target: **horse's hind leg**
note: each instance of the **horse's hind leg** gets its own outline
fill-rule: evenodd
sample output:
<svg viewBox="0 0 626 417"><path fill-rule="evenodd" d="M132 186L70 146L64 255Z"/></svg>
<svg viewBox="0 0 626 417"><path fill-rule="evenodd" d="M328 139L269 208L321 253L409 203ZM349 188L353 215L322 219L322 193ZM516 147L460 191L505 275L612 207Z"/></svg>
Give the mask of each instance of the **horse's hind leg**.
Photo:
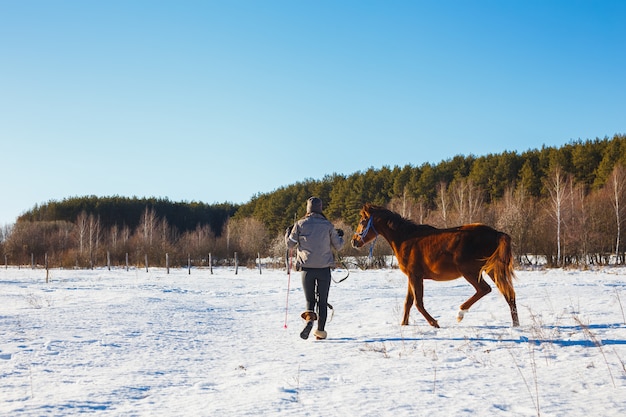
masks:
<svg viewBox="0 0 626 417"><path fill-rule="evenodd" d="M519 321L517 309L516 304L515 292L512 285L508 291L499 291L502 293L510 308L511 315L512 319L512 327L519 327ZM494 276L490 272L489 277L496 283Z"/></svg>
<svg viewBox="0 0 626 417"><path fill-rule="evenodd" d="M510 298L510 299L505 297L511 311L512 321L512 325L513 327L517 327L519 326L519 322L516 304L515 297Z"/></svg>
<svg viewBox="0 0 626 417"><path fill-rule="evenodd" d="M476 274L468 274L464 275L465 279L476 289L476 293L463 303L460 307L457 317L457 321L461 321L464 317L464 315L470 308L474 304L483 297L491 292L491 287L484 279L480 279L480 275Z"/></svg>

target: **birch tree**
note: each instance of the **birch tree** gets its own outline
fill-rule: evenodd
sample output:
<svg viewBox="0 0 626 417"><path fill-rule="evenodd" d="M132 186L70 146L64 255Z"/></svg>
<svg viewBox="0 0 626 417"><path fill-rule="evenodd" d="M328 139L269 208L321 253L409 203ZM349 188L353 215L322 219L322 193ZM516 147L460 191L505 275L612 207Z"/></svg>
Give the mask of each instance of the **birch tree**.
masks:
<svg viewBox="0 0 626 417"><path fill-rule="evenodd" d="M401 196L397 196L392 198L388 205L389 209L399 213L402 217L407 218L411 218L412 210L413 200L408 194L407 186L405 187Z"/></svg>
<svg viewBox="0 0 626 417"><path fill-rule="evenodd" d="M613 208L613 213L615 217L616 230L615 253L616 263L620 263L620 252L622 220L624 214L625 204L624 200L626 192L626 171L622 165L616 165L611 174L608 181L608 186L610 191L611 201Z"/></svg>
<svg viewBox="0 0 626 417"><path fill-rule="evenodd" d="M154 234L157 227L157 216L155 211L151 208L146 207L140 219L139 229L144 245L150 246L151 248L153 244Z"/></svg>
<svg viewBox="0 0 626 417"><path fill-rule="evenodd" d="M94 256L98 249L100 240L100 221L99 217L97 218L92 214L90 214L87 219L87 230L88 238L89 254L90 266L93 266Z"/></svg>
<svg viewBox="0 0 626 417"><path fill-rule="evenodd" d="M562 230L564 210L567 200L567 196L569 189L568 184L571 180L567 174L563 172L562 168L560 166L556 166L546 178L546 188L549 194L549 201L550 214L555 222L556 230L557 255L556 260L557 265L562 265Z"/></svg>
<svg viewBox="0 0 626 417"><path fill-rule="evenodd" d="M463 178L455 181L451 184L449 191L453 207L454 207L458 217L456 221L460 224L470 223L476 221L481 207L483 203L483 192L474 183L471 179Z"/></svg>
<svg viewBox="0 0 626 417"><path fill-rule="evenodd" d="M87 233L88 225L88 217L87 212L83 210L77 217L76 221L77 231L77 235L79 250L79 254L83 255L85 243L85 238Z"/></svg>
<svg viewBox="0 0 626 417"><path fill-rule="evenodd" d="M449 204L450 206L447 189L447 184L444 182L440 182L437 187L438 192L437 193L437 206L439 210L444 227L448 227L448 218Z"/></svg>

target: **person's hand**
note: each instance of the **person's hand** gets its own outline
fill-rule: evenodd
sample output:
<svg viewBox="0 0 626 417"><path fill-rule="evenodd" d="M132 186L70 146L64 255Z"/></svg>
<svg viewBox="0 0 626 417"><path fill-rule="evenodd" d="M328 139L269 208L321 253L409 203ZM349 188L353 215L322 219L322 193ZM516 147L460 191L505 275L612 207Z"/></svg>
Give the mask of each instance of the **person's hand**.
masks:
<svg viewBox="0 0 626 417"><path fill-rule="evenodd" d="M344 231L341 229L336 229L337 234L341 237L345 236L344 235Z"/></svg>

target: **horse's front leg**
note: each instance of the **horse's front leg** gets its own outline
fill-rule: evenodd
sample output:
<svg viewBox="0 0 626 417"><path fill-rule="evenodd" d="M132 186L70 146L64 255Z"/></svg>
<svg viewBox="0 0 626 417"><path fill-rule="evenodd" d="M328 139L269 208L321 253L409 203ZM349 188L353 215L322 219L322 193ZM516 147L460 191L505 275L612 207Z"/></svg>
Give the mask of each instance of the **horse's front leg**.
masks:
<svg viewBox="0 0 626 417"><path fill-rule="evenodd" d="M424 306L423 299L423 294L424 290L423 285L423 277L413 278L413 282L411 286L413 289L413 295L415 300L415 304L417 309L421 313L431 326L439 328L438 322L427 312Z"/></svg>
<svg viewBox="0 0 626 417"><path fill-rule="evenodd" d="M408 325L409 321L410 311L413 305L414 299L414 295L411 282L409 279L407 293L404 306L404 313L402 323L402 325Z"/></svg>

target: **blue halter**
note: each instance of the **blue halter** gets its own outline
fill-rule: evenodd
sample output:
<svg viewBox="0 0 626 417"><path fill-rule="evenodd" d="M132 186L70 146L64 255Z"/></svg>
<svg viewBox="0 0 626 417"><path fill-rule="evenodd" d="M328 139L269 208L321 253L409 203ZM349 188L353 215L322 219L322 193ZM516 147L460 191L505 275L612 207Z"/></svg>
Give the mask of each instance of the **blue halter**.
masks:
<svg viewBox="0 0 626 417"><path fill-rule="evenodd" d="M371 227L372 230L375 234L376 235L370 247L369 252L369 257L372 258L373 256L373 249L378 236L378 233L375 228L372 221L372 216L370 216L367 224L365 228L359 233L357 235L361 241L365 242L364 241L365 236L367 235Z"/></svg>

